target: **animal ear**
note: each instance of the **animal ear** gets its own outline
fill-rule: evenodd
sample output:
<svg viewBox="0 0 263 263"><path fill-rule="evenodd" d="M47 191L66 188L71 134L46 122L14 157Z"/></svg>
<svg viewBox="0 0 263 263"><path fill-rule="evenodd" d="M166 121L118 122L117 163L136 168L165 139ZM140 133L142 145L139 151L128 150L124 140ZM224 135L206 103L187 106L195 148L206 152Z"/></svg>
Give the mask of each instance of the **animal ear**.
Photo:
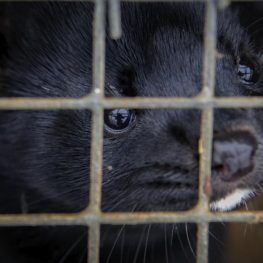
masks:
<svg viewBox="0 0 263 263"><path fill-rule="evenodd" d="M263 44L263 36L262 38L263 32L263 4L262 2L258 2L240 3L241 2L232 4L232 7L238 9L241 24L246 30L250 36L252 41L256 44L256 47L260 49L262 52Z"/></svg>

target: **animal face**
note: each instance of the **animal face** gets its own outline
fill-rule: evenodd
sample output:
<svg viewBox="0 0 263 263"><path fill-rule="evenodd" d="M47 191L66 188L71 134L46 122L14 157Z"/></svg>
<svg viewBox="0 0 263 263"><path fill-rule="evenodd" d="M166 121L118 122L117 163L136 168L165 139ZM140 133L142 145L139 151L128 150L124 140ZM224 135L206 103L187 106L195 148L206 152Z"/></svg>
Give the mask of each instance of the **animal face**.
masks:
<svg viewBox="0 0 263 263"><path fill-rule="evenodd" d="M105 167L104 174L105 182L103 186L103 209L108 210L114 209L125 210L156 210L184 210L193 206L197 199L198 175L198 139L200 135L200 112L193 110L142 110L114 109L105 113L105 134L104 161ZM170 13L165 10L165 19L161 12L160 17L156 18L145 10L146 15L139 18L132 15L133 10L122 19L136 28L146 29L142 32L124 31L124 38L117 42L109 41L107 52L107 76L106 90L108 96L195 96L200 92L203 49L202 43L203 35L203 7L199 5L190 6L178 4ZM214 136L213 153L211 209L226 210L232 209L255 194L261 187L260 175L262 154L261 139L262 129L262 110L239 109L237 110L215 110L214 119ZM263 94L260 87L262 80L261 71L262 59L258 50L257 42L239 24L237 15L229 9L219 15L215 94L219 96L250 96ZM159 19L166 22L160 26ZM114 69L116 77L112 79ZM112 152L109 159L107 152ZM151 17L151 23L147 23Z"/></svg>
<svg viewBox="0 0 263 263"><path fill-rule="evenodd" d="M111 109L105 111L103 202L102 210L184 210L193 207L197 200L198 176L198 139L200 135L200 112L196 110ZM15 112L1 112L0 124L1 144L0 164L3 181L1 194L3 203L14 203L11 211L21 211L21 196L25 196L28 204L26 211L78 211L85 207L88 201L87 187L88 183L91 114L86 111L32 111ZM106 38L106 65L105 88L106 96L195 96L201 91L202 75L204 8L203 4L125 4L122 8L123 37L116 41ZM2 71L0 95L4 96L81 97L91 90L92 31L91 26L93 8L91 4L81 3L45 4L27 4L3 5L6 25L3 30ZM214 116L214 135L211 208L216 209L231 209L261 188L262 132L262 110L249 109L223 110L217 109ZM262 60L257 43L241 24L237 13L230 8L219 13L215 96L245 96L262 95ZM6 185L11 186L15 180L16 194L10 198L6 193Z"/></svg>

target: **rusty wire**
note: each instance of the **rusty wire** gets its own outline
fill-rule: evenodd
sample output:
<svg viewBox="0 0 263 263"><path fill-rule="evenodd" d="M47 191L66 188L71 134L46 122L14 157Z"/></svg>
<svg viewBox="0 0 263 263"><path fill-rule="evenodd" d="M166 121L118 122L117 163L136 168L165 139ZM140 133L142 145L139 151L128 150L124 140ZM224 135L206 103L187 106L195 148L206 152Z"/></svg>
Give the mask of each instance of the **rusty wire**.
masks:
<svg viewBox="0 0 263 263"><path fill-rule="evenodd" d="M173 223L190 222L198 224L197 243L197 263L204 263L208 262L208 222L263 222L263 212L248 211L244 212L235 211L226 213L212 213L208 208L211 170L211 157L213 126L213 108L250 108L263 107L263 98L257 97L234 97L214 98L216 47L216 28L217 8L225 7L229 0L206 0L206 10L204 43L203 86L200 94L191 98L158 98L154 97L142 98L104 98L105 48L105 0L94 0L95 4L93 35L93 88L90 94L82 98L0 98L0 110L7 110L14 109L19 110L26 109L31 110L70 109L90 109L92 113L92 136L91 153L90 190L89 205L87 209L79 213L71 214L24 214L14 215L10 214L0 215L0 226L29 226L52 225L85 225L89 227L88 262L94 263L99 262L100 224L134 224L157 223ZM202 110L201 133L199 145L200 161L199 198L197 206L189 211L181 212L116 212L102 213L101 208L101 186L102 182L103 110L116 107L135 108L196 108ZM112 38L119 38L121 34L120 0L109 0L110 33ZM146 0L151 3L159 0ZM140 2L145 2L145 0L134 0ZM174 2L181 0L168 0ZM26 2L37 2L34 0Z"/></svg>

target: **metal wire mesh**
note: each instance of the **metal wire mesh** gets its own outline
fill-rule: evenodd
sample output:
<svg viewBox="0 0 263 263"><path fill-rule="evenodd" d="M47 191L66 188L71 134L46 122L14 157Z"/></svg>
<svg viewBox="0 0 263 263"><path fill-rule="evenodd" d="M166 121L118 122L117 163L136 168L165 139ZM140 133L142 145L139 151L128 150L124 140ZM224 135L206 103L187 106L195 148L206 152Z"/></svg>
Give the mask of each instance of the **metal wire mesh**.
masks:
<svg viewBox="0 0 263 263"><path fill-rule="evenodd" d="M211 156L213 129L213 108L250 108L263 107L263 97L238 97L216 98L214 96L216 49L216 38L217 10L224 7L229 2L225 0L206 0L204 47L202 92L197 96L192 98L126 98L104 98L105 47L105 0L94 0L95 4L93 35L93 88L91 94L80 99L66 98L0 98L0 110L7 109L39 109L43 110L58 109L91 109L93 118L92 124L91 166L90 175L90 195L88 208L80 213L70 214L28 214L14 215L10 214L0 215L0 226L26 226L59 225L88 225L89 231L88 262L94 263L99 262L100 224L131 224L192 222L198 224L197 245L197 263L204 263L208 262L208 223L221 221L232 222L263 222L263 212L254 212L250 211L242 212L210 212L208 205L208 196L207 189L209 189L211 172ZM114 212L102 213L101 207L102 162L103 128L103 109L122 107L129 108L197 108L202 110L201 133L199 144L200 162L199 191L199 200L197 206L191 210L183 212ZM120 0L109 0L110 33L112 38L117 38L121 36ZM150 0L146 2L153 2L156 0ZM135 0L141 2L146 0ZM174 2L179 0L169 0Z"/></svg>

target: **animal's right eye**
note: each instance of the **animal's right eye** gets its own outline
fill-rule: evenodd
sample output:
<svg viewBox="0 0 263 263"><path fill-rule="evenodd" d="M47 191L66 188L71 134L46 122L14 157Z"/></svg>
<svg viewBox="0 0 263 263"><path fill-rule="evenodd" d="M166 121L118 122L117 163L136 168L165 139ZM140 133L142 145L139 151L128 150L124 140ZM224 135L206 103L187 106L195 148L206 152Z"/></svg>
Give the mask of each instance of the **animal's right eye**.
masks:
<svg viewBox="0 0 263 263"><path fill-rule="evenodd" d="M104 115L104 121L106 130L111 133L120 133L128 131L132 126L134 123L136 118L134 110L126 109L114 109L112 110L105 110Z"/></svg>

